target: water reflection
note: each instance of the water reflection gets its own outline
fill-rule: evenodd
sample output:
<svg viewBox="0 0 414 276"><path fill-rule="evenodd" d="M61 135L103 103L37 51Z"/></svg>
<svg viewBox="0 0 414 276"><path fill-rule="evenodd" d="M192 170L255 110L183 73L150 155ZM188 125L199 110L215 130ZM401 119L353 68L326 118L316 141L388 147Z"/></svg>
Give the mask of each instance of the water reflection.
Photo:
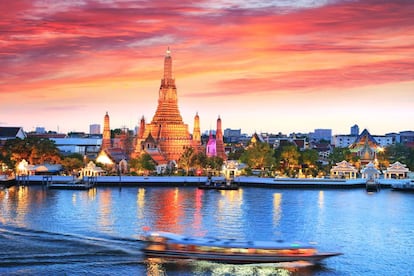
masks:
<svg viewBox="0 0 414 276"><path fill-rule="evenodd" d="M15 186L4 190L0 191L1 213L1 222L6 224L7 223L13 224L20 227L27 227L27 222L26 217L32 210L33 205L41 205L47 197L44 190L38 191L40 192L34 194L29 192L29 187L25 186Z"/></svg>
<svg viewBox="0 0 414 276"><path fill-rule="evenodd" d="M137 201L136 199L137 205L137 218L139 219L143 219L145 216L144 208L145 206L145 191L147 191L143 188L139 188L138 190L137 197Z"/></svg>
<svg viewBox="0 0 414 276"><path fill-rule="evenodd" d="M112 191L110 190L102 190L101 192L100 190L98 213L98 224L103 232L111 233L114 230L112 226L113 226L112 211Z"/></svg>
<svg viewBox="0 0 414 276"><path fill-rule="evenodd" d="M282 194L280 193L274 193L273 196L273 227L278 227L279 225L282 214L281 206L282 198Z"/></svg>
<svg viewBox="0 0 414 276"><path fill-rule="evenodd" d="M323 209L324 207L324 191L320 190L322 191L319 191L318 199L318 203L319 209Z"/></svg>
<svg viewBox="0 0 414 276"><path fill-rule="evenodd" d="M229 264L206 261L190 260L179 260L175 261L156 258L148 258L145 260L148 276L175 275L188 275L188 271L192 271L191 275L210 275L215 276L240 275L244 275L248 276L253 275L261 275L265 276L272 275L278 275L282 276L287 275L313 275L314 273L315 267L306 262L273 263L263 264Z"/></svg>
<svg viewBox="0 0 414 276"><path fill-rule="evenodd" d="M242 189L238 190L226 190L220 191L220 195L217 199L217 206L215 211L216 218L216 222L218 227L226 225L229 226L227 231L226 236L230 237L234 237L235 233L237 233L241 223L243 222L243 213L241 208L243 201L243 190ZM212 190L209 192L217 192Z"/></svg>
<svg viewBox="0 0 414 276"><path fill-rule="evenodd" d="M162 265L162 260L157 258L148 258L147 260L146 258L147 274L149 276L158 276L167 275Z"/></svg>
<svg viewBox="0 0 414 276"><path fill-rule="evenodd" d="M204 190L197 189L195 193L195 201L194 216L194 220L193 227L195 231L197 236L199 236L203 235L202 224L202 214L203 200L202 202L203 194Z"/></svg>
<svg viewBox="0 0 414 276"><path fill-rule="evenodd" d="M153 205L152 209L156 211L154 219L154 226L155 230L167 231L177 233L183 233L183 229L180 221L183 217L183 207L180 205L186 201L185 197L181 198L180 190L177 188L173 189L157 190L152 194L148 196L152 198L150 205Z"/></svg>

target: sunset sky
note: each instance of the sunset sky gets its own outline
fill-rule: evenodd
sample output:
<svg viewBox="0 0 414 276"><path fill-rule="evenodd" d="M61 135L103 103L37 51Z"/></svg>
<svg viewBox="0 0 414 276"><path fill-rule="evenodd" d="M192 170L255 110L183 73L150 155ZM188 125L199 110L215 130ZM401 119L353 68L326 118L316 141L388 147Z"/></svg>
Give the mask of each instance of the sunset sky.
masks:
<svg viewBox="0 0 414 276"><path fill-rule="evenodd" d="M375 135L414 129L414 0L377 1L311 0L290 1L286 0L260 1L252 0L182 1L62 0L0 1L0 126L22 126L26 132L40 126L58 132L79 131L89 132L89 124L99 123L102 130L105 111L110 114L112 128L126 127L134 129L143 115L150 122L157 107L158 91L163 72L163 60L166 49L170 46L179 100L179 107L184 121L192 132L194 115L198 112L202 131L214 129L217 117L221 116L223 128L241 129L243 133L263 132L284 133L312 131L316 128L331 128L334 134L349 134L351 125L358 124L361 130L365 128Z"/></svg>

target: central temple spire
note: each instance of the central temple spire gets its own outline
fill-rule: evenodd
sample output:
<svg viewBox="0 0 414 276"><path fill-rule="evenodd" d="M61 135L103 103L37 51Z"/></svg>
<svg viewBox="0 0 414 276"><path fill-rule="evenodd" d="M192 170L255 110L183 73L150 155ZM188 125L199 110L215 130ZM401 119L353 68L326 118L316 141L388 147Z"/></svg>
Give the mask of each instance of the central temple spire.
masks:
<svg viewBox="0 0 414 276"><path fill-rule="evenodd" d="M168 47L166 51L166 53L164 61L164 82L166 85L171 84L173 84L172 71L172 61L170 48Z"/></svg>
<svg viewBox="0 0 414 276"><path fill-rule="evenodd" d="M165 160L178 160L185 148L189 147L191 143L191 138L188 129L188 125L184 124L178 106L178 101L177 90L172 72L172 59L170 50L168 46L164 59L164 70L159 91L158 105L154 116L150 124L140 127L144 130L142 136L138 140L137 152L147 151L153 154L155 150L165 157ZM148 146L153 144L153 147Z"/></svg>
<svg viewBox="0 0 414 276"><path fill-rule="evenodd" d="M182 118L178 109L178 104L177 89L175 83L175 81L172 77L172 58L168 47L164 60L164 73L163 78L161 82L159 93L158 105L155 116L153 118L152 123L156 124L165 123L173 123L182 124ZM157 135L153 136L157 138Z"/></svg>

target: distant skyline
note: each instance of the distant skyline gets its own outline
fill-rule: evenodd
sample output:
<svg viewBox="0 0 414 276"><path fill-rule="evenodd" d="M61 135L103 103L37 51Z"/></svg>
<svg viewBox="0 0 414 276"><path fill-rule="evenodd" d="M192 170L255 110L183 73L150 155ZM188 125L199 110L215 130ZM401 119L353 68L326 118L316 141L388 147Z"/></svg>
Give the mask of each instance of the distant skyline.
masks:
<svg viewBox="0 0 414 276"><path fill-rule="evenodd" d="M216 127L216 118L221 116L223 129L241 129L242 133L265 132L277 133L312 132L315 128L332 129L332 134L349 134L351 125L358 124L361 131L365 128L375 135L414 129L414 1L400 0L391 1L309 0L292 1L278 0L260 2L251 0L241 2L236 0L206 1L178 1L76 0L70 1L23 0L19 1L1 1L0 8L5 11L0 18L0 126L22 126L25 131L33 131L37 127L60 132L81 131L88 132L90 123L103 125L104 114L109 112L112 129L121 127L136 128L142 115L150 122L156 110L165 50L170 47L177 87L179 108L184 121L192 133L194 117L198 111L202 133Z"/></svg>

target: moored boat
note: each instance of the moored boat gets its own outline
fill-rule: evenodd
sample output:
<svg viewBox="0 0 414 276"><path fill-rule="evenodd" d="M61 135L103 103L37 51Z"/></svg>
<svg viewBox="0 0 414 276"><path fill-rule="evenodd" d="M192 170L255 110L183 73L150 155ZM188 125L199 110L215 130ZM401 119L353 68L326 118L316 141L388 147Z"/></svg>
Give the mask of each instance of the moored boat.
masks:
<svg viewBox="0 0 414 276"><path fill-rule="evenodd" d="M343 254L336 252L328 252L326 253L318 252L316 246L298 243L288 243L281 241L239 241L232 239L200 238L187 237L167 232L152 232L145 237L147 244L143 251L147 257L156 258L179 259L191 259L211 261L236 264L261 263L293 262L298 261L307 261L314 264L319 262L329 257L337 256Z"/></svg>
<svg viewBox="0 0 414 276"><path fill-rule="evenodd" d="M223 179L225 178L219 179L217 179L213 180L210 176L206 181L206 182L199 185L198 186L199 189L206 189L225 190L237 190L239 189L239 185L232 179Z"/></svg>

